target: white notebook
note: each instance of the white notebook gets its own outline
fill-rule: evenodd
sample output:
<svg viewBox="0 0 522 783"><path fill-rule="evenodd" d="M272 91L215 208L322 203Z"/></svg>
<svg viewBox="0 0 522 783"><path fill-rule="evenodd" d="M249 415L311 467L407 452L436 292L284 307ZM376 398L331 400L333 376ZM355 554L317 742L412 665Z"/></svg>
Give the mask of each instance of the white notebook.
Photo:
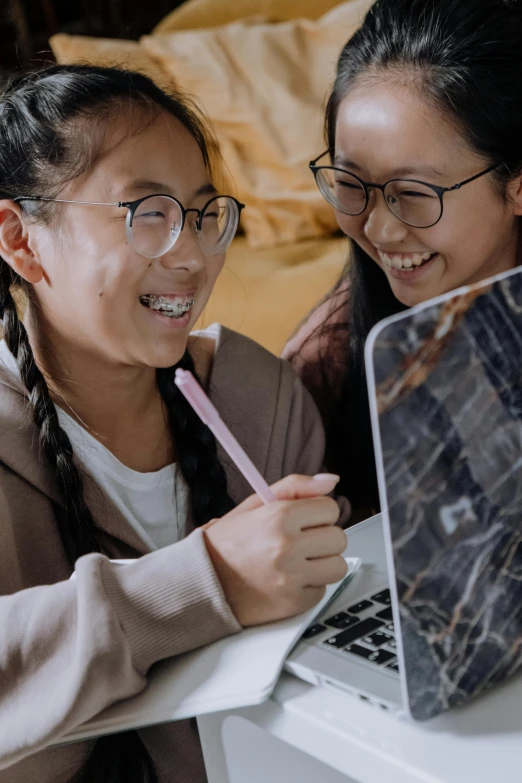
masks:
<svg viewBox="0 0 522 783"><path fill-rule="evenodd" d="M101 735L154 724L184 719L213 712L258 704L269 697L276 684L286 658L309 624L344 587L361 565L360 558L346 558L349 570L345 578L335 585L329 586L323 600L310 611L287 620L247 629L236 635L222 639L208 646L157 664L148 672L149 683L145 690L136 696L113 705L62 738L60 742L75 741Z"/></svg>

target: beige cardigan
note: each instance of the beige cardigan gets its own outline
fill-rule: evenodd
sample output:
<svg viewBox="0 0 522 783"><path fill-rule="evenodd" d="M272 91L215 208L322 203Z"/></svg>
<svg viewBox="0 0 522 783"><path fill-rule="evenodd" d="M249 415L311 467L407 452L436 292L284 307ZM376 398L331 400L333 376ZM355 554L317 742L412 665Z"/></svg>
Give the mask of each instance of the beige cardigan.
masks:
<svg viewBox="0 0 522 783"><path fill-rule="evenodd" d="M70 570L55 521L62 505L53 472L41 457L24 390L18 378L2 366L0 374L0 783L65 783L79 767L92 746L88 742L44 748L109 705L138 693L147 686L147 671L156 661L188 651L241 630L225 599L208 556L201 531L196 529L184 540L150 554L136 533L91 483L86 497L102 531L105 550L110 557L144 556L122 570L97 553L77 561L77 579L69 582ZM315 406L290 367L241 335L221 327L208 392L228 425L244 446L269 483L293 472L312 475L321 468L324 449L323 430ZM205 780L200 748L190 721L143 729L140 734L166 783L200 783ZM238 503L252 492L226 455L220 452L232 498Z"/></svg>

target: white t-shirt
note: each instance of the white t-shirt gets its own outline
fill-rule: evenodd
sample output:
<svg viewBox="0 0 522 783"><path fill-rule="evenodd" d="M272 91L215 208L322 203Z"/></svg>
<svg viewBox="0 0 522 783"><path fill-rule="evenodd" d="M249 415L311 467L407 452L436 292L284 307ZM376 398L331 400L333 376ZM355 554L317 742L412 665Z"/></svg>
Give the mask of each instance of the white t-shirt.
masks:
<svg viewBox="0 0 522 783"><path fill-rule="evenodd" d="M148 547L154 550L178 541L185 536L189 497L188 488L177 462L158 471L147 473L136 472L124 465L101 443L64 411L57 407L60 424L70 438L74 452L83 471L87 472L114 504ZM0 361L14 374L19 377L18 365L2 339L0 345Z"/></svg>
<svg viewBox="0 0 522 783"><path fill-rule="evenodd" d="M82 467L105 493L151 550L166 546L179 540L185 536L186 523L188 507L188 489L178 464L174 463L154 472L143 473L130 469L122 463L101 443L71 417L61 409L57 408L60 425L70 438L75 453Z"/></svg>

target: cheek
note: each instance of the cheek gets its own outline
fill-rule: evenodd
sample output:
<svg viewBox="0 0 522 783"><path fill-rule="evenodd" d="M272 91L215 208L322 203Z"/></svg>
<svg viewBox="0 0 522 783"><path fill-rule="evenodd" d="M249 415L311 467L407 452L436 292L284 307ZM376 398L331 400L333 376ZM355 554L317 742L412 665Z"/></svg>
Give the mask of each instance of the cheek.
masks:
<svg viewBox="0 0 522 783"><path fill-rule="evenodd" d="M136 259L133 252L124 245L103 252L97 244L88 247L85 243L80 253L77 247L59 258L53 259L53 263L49 265L49 276L44 290L39 291L46 301L51 314L60 314L60 321L69 323L74 330L84 331L85 326L94 334L102 330L105 335L109 327L111 331L118 331L118 324L123 324L132 310L132 306L139 293L139 284L148 265L141 259Z"/></svg>
<svg viewBox="0 0 522 783"><path fill-rule="evenodd" d="M477 184L475 189L472 182L469 193L465 189L454 194L448 194L444 204L444 212L439 226L442 240L446 242L448 246L453 245L459 248L489 246L497 240L501 233L513 226L513 211L490 187L483 183Z"/></svg>
<svg viewBox="0 0 522 783"><path fill-rule="evenodd" d="M362 216L354 217L344 215L340 212L336 212L336 219L340 229L347 236L352 239L357 240L361 235L364 236L363 230L364 224L364 220Z"/></svg>
<svg viewBox="0 0 522 783"><path fill-rule="evenodd" d="M139 270L135 268L125 252L121 251L107 254L103 257L92 258L90 264L85 264L82 270L73 275L78 281L85 304L111 300L115 306L126 304L129 296L135 292L136 282L139 278Z"/></svg>
<svg viewBox="0 0 522 783"><path fill-rule="evenodd" d="M211 295L217 279L223 268L225 261L225 254L208 257L203 274L203 280L200 284L200 288L195 307L193 311L193 323L197 320L205 308Z"/></svg>
<svg viewBox="0 0 522 783"><path fill-rule="evenodd" d="M380 264L377 252L366 236L364 229L366 221L366 216L361 216L351 217L337 213L337 221L341 230L346 236L354 241L374 260Z"/></svg>
<svg viewBox="0 0 522 783"><path fill-rule="evenodd" d="M216 256L210 256L207 261L206 270L206 275L204 289L209 294L214 286L218 277L222 271L225 263L226 255L227 254L223 253Z"/></svg>
<svg viewBox="0 0 522 783"><path fill-rule="evenodd" d="M491 210L482 208L478 203L473 209L451 211L448 208L439 225L431 230L426 232L428 244L445 257L449 263L454 262L465 268L470 268L480 263L482 259L492 253L507 228L504 210L498 208Z"/></svg>

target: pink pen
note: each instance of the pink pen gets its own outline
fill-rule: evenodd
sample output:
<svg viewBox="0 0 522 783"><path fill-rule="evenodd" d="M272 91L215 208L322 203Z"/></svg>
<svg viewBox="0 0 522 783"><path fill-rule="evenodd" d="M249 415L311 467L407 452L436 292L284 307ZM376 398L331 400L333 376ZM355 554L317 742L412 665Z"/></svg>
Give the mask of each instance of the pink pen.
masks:
<svg viewBox="0 0 522 783"><path fill-rule="evenodd" d="M266 504L277 500L267 483L220 417L218 412L194 377L191 372L181 369L177 369L175 375L175 383L202 421L207 425L223 448L262 501Z"/></svg>

